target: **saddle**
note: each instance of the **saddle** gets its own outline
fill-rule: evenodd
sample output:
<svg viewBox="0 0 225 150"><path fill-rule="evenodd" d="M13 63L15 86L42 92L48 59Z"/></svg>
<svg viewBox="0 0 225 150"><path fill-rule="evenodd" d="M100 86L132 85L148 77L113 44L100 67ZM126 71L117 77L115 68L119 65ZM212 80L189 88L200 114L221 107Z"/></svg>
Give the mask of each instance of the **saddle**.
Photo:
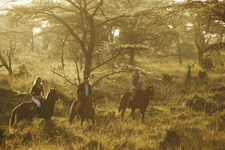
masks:
<svg viewBox="0 0 225 150"><path fill-rule="evenodd" d="M42 110L43 103L45 99L43 98L42 98L39 100L41 104L41 107L37 107L37 106L32 100L31 110L34 111L34 116L38 117L36 118L41 118L42 117L42 113L41 108Z"/></svg>
<svg viewBox="0 0 225 150"><path fill-rule="evenodd" d="M75 111L77 115L80 115L84 105L84 103L81 103L79 101L75 107ZM95 108L95 105L93 101L91 107L94 111Z"/></svg>

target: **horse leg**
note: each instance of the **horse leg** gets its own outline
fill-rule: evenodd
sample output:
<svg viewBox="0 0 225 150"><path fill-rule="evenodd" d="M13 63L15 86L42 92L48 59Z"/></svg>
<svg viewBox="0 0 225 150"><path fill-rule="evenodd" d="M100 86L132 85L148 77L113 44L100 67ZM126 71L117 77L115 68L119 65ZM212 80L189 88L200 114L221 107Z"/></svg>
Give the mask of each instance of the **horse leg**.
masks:
<svg viewBox="0 0 225 150"><path fill-rule="evenodd" d="M12 127L13 129L16 128L18 123L20 122L21 118L18 118L20 117L16 114L15 116L15 120L13 126Z"/></svg>
<svg viewBox="0 0 225 150"><path fill-rule="evenodd" d="M142 122L144 122L145 113L146 109L141 109L142 117Z"/></svg>
<svg viewBox="0 0 225 150"><path fill-rule="evenodd" d="M125 110L122 110L121 116L123 121L124 117Z"/></svg>
<svg viewBox="0 0 225 150"><path fill-rule="evenodd" d="M17 116L15 114L14 119L14 121L11 126L11 129L15 129L17 122Z"/></svg>
<svg viewBox="0 0 225 150"><path fill-rule="evenodd" d="M81 126L83 126L83 123L84 119L85 118L81 117Z"/></svg>
<svg viewBox="0 0 225 150"><path fill-rule="evenodd" d="M131 115L133 118L134 120L135 118L134 114L135 112L135 108L131 107Z"/></svg>
<svg viewBox="0 0 225 150"><path fill-rule="evenodd" d="M93 127L95 123L94 117L91 118L92 121Z"/></svg>

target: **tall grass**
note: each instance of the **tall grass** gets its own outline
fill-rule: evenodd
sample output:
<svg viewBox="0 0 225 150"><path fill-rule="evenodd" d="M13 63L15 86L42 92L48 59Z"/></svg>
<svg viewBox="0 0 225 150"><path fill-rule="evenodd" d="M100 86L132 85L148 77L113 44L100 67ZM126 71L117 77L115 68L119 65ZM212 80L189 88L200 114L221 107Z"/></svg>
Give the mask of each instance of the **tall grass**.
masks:
<svg viewBox="0 0 225 150"><path fill-rule="evenodd" d="M65 74L72 80L76 76L74 67L70 61L66 61L65 71L60 70L60 63L56 60L50 60L42 55L31 54L24 57L18 58L18 64L24 63L28 72L29 73L18 76L14 76L8 77L6 72L1 72L0 77L0 88L9 90L4 97L0 96L1 106L1 124L3 127L0 137L2 143L1 149L47 149L52 150L59 149L63 150L82 149L104 149L109 150L120 149L142 150L169 149L201 149L205 150L212 149L216 149L220 150L225 149L224 136L225 112L221 106L224 104L222 98L223 92L213 92L213 88L219 88L224 86L223 79L224 75L213 71L208 71L208 78L203 81L198 78L198 72L200 69L196 63L192 71L192 80L187 83L186 79L187 65L194 62L185 62L183 66L178 66L176 62L172 62L168 59L168 63L163 65L159 60L152 60L142 59L145 63L142 62L137 59L137 64L148 72L154 72L156 80L147 74L145 77L147 84L154 84L155 94L154 100L151 100L146 113L146 121L142 123L139 109L135 113L135 121L130 116L130 109L126 110L124 122L120 117L115 118L114 114L119 105L119 99L121 94L129 89L128 85L129 73L125 73L107 78L98 84L93 90L97 93L96 118L96 125L93 126L85 121L84 125L80 127L80 118L75 118L74 122L71 126L66 122L68 118L70 106L76 97L76 87L69 84L63 79L52 73L51 70L53 69L60 73ZM38 119L34 118L32 122L23 120L18 124L18 128L12 133L8 133L8 122L12 109L21 102L29 99L11 99L14 90L18 93L25 93L29 94L33 81L37 75L42 77L46 93L49 87L57 87L61 101L56 103L54 117L48 122L42 119ZM161 79L163 73L170 74L173 78L171 83L164 83ZM20 65L14 65L15 74L19 73L18 69ZM214 110L211 106L216 106L215 111L209 113L205 110ZM92 77L90 82L93 83L96 78ZM204 108L200 110L196 110L197 107ZM41 56L35 61L36 56ZM32 61L36 65L30 65ZM199 105L204 103L204 106ZM214 104L208 106L207 104Z"/></svg>

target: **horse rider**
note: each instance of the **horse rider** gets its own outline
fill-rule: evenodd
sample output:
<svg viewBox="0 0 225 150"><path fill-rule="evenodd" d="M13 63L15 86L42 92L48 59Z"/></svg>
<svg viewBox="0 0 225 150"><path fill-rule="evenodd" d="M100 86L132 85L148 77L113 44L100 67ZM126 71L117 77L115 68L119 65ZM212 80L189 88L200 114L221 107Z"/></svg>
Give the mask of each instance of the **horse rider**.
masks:
<svg viewBox="0 0 225 150"><path fill-rule="evenodd" d="M79 112L80 108L81 110L82 105L89 97L90 95L91 97L92 92L91 85L89 83L89 78L86 74L83 78L85 80L80 84L79 85L77 91L78 101L78 105L76 111L78 114Z"/></svg>
<svg viewBox="0 0 225 150"><path fill-rule="evenodd" d="M145 88L145 82L140 72L140 70L137 66L134 70L134 72L130 77L129 83L131 88L131 94L132 92L131 100L133 100L136 96L138 88L139 89L140 89L144 90Z"/></svg>
<svg viewBox="0 0 225 150"><path fill-rule="evenodd" d="M41 100L44 96L44 92L42 82L42 80L40 76L37 76L35 80L34 79L34 84L33 84L31 92L32 100L37 106L37 116L35 117L41 117L41 102L40 102Z"/></svg>

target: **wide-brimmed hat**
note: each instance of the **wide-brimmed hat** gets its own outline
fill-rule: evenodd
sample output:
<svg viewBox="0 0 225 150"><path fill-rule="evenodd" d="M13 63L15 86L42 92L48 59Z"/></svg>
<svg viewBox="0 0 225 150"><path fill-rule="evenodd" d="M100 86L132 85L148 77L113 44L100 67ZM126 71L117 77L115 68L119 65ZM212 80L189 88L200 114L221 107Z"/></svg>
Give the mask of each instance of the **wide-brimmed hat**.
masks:
<svg viewBox="0 0 225 150"><path fill-rule="evenodd" d="M140 68L139 67L135 67L134 70L140 70Z"/></svg>
<svg viewBox="0 0 225 150"><path fill-rule="evenodd" d="M84 75L83 79L86 79L90 77L86 75Z"/></svg>

